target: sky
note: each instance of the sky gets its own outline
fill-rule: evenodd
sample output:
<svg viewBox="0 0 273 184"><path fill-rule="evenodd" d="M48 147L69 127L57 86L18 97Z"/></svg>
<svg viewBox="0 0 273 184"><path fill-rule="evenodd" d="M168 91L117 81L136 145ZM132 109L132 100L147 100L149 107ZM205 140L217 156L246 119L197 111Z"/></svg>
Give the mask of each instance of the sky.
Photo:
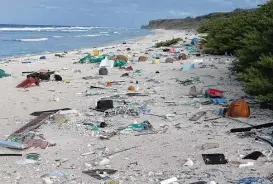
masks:
<svg viewBox="0 0 273 184"><path fill-rule="evenodd" d="M70 25L120 27L139 27L148 24L149 21L154 19L177 18L184 18L189 16L193 17L210 13L215 12L231 11L237 8L250 8L257 7L257 5L265 2L265 0L1 0L0 5L0 24L23 24L46 25Z"/></svg>

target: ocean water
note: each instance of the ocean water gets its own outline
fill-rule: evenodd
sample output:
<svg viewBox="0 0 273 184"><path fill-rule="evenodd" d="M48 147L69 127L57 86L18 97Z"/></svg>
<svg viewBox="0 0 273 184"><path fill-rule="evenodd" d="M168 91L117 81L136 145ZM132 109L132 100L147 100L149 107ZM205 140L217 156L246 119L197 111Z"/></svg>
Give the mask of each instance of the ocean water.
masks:
<svg viewBox="0 0 273 184"><path fill-rule="evenodd" d="M122 41L145 35L152 34L149 30L136 29L132 28L120 28L98 27L86 27L64 26L45 26L23 25L0 25L0 58L11 56L16 56L28 54L32 54L48 52L53 52L73 50L75 49L96 47L104 45L110 43L115 43L119 41Z"/></svg>

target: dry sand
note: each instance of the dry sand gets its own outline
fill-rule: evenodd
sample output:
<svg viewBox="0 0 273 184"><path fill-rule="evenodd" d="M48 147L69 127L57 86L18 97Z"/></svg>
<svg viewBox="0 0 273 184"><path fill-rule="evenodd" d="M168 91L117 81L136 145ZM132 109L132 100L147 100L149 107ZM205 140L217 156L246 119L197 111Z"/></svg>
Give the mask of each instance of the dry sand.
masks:
<svg viewBox="0 0 273 184"><path fill-rule="evenodd" d="M0 67L12 76L1 79L0 135L2 140L35 117L28 115L35 111L63 108L71 108L76 109L78 113L65 116L71 120L63 124L48 122L35 131L44 134L45 139L57 145L46 149L32 148L21 151L12 150L1 148L1 153L40 153L41 159L35 163L29 164L19 164L18 161L22 161L25 157L0 157L1 166L0 171L1 184L38 184L42 183L95 184L103 182L82 173L85 169L110 168L119 171L111 177L124 184L141 184L148 183L155 184L172 177L178 177L178 183L185 184L200 181L214 181L219 184L232 183L240 178L249 177L266 177L273 172L272 157L264 157L254 161L254 166L239 168L238 164L250 162L247 160L241 160L241 156L256 151L269 151L273 148L268 144L249 137L241 138L235 134L227 133L231 128L247 126L245 124L224 118L216 120L204 121L205 118L214 118L213 112L208 114L198 121L188 121L189 117L199 111L220 109L222 105L200 105L200 99L187 97L190 86L184 86L175 79L184 80L190 77L205 75L210 75L215 78L201 77L202 83L195 84L200 88L207 89L206 85L216 84L216 88L224 90L226 97L230 100L239 98L245 95L239 82L228 72L229 63L235 58L225 57L202 56L207 68L198 68L184 72L180 70L181 62L192 63L196 59L193 55L185 61L179 61L172 63L163 63L166 57L161 57L160 64L152 64L154 54L158 53L165 54L154 49L147 54L149 60L145 62L137 62L130 65L135 69L142 69L141 75L130 72L130 77L119 77L127 71L114 68L102 79L85 80L81 77L90 76L98 76L98 64L73 64L83 57L85 52L91 52L92 48L79 51L71 51L63 58L56 57L52 54L46 54L47 60L39 60L40 56L27 56L16 58L11 58L8 63L0 63ZM119 115L104 119L108 125L107 129L114 129L145 120L149 121L159 133L137 136L133 133L122 133L114 136L108 140L99 140L87 125L81 125L84 121L93 122L97 119L101 119L102 114L88 108L95 107L99 98L126 93L129 85L139 86L139 92L149 92L149 97L127 97L126 101L142 104L147 103L153 114L162 115L188 113L183 115L178 115L172 120L149 115L144 115L137 117ZM168 31L158 30L155 35L147 36L143 38L129 41L125 44L104 47L104 53L131 55L134 60L141 56L159 40L166 40L178 36L192 38L194 34L186 35L185 31ZM36 71L40 69L59 70L63 79L71 79L70 83L53 81L40 83L40 85L25 89L19 89L14 87L27 77L21 73L25 71ZM251 105L252 117L240 120L252 124L268 123L272 120L272 111L262 110L256 105ZM229 161L227 165L205 165L201 156L205 153L223 153ZM103 83L116 80L126 80L122 85L114 85L104 90L89 89L89 85ZM111 163L106 166L99 166L98 162L105 158L105 154L129 148L135 146L136 148L107 157ZM58 172L68 175L66 177L40 178L43 174ZM203 150L201 146L207 143L218 143L217 148ZM86 96L86 91L93 93L99 92L104 94L90 96ZM193 162L193 166L183 166L190 158ZM31 60L31 64L22 64L21 61ZM128 47L132 48L130 52L126 51ZM80 155L84 153L90 153L85 156ZM176 104L165 103L170 101ZM78 69L82 72L74 72ZM135 84L137 80L139 84Z"/></svg>

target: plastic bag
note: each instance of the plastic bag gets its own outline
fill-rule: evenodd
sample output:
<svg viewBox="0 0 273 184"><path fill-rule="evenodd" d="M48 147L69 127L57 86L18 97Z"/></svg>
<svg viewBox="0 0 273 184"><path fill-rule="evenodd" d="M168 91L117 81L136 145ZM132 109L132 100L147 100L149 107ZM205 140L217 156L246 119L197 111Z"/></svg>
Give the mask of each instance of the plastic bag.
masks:
<svg viewBox="0 0 273 184"><path fill-rule="evenodd" d="M115 63L113 60L109 60L107 56L106 58L102 60L99 67L101 68L102 67L106 67L113 68Z"/></svg>

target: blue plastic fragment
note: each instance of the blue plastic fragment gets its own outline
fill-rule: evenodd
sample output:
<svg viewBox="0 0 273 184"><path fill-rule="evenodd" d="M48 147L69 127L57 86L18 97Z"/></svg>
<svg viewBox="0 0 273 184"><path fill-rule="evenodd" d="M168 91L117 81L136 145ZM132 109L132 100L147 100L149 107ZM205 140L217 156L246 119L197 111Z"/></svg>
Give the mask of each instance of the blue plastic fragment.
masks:
<svg viewBox="0 0 273 184"><path fill-rule="evenodd" d="M227 99L225 98L211 98L211 101L215 104L222 104L227 103Z"/></svg>
<svg viewBox="0 0 273 184"><path fill-rule="evenodd" d="M14 149L24 149L25 148L24 145L19 143L10 141L0 140L0 147L4 147Z"/></svg>
<svg viewBox="0 0 273 184"><path fill-rule="evenodd" d="M256 177L246 177L248 178L243 178L239 180L236 184L273 184L270 180L262 178Z"/></svg>

